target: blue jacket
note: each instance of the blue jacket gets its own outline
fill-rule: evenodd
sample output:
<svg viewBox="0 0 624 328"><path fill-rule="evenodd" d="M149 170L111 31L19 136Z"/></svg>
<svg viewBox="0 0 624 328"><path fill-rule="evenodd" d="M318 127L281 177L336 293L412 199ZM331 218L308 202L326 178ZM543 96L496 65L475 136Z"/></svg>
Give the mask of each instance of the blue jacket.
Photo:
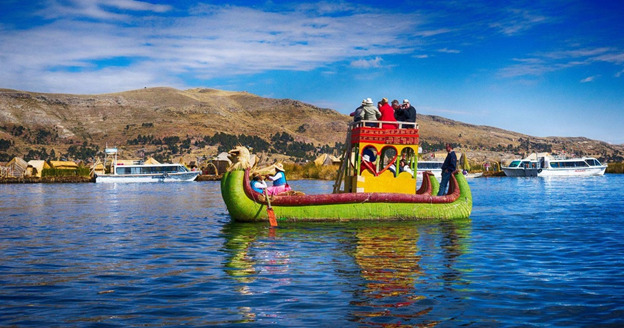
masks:
<svg viewBox="0 0 624 328"><path fill-rule="evenodd" d="M264 188L266 188L267 187L265 182L258 181L254 180L252 180L251 183L250 183L253 190L259 193L264 193Z"/></svg>
<svg viewBox="0 0 624 328"><path fill-rule="evenodd" d="M273 182L273 186L279 186L286 185L287 183L284 172L280 171L278 171L271 179Z"/></svg>

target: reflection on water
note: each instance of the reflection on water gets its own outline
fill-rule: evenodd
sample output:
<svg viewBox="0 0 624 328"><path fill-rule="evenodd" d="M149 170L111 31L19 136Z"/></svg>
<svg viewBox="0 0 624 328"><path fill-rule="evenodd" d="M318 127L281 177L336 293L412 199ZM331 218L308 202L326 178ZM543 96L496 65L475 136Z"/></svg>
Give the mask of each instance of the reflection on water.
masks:
<svg viewBox="0 0 624 328"><path fill-rule="evenodd" d="M356 230L357 242L354 255L355 260L361 269L361 276L366 282L363 289L357 293L356 300L351 303L360 309L352 313L356 322L363 324L375 324L375 318L382 318L386 321L392 318L407 320L411 320L429 312L431 307L426 306L421 310L413 310L417 301L427 298L415 288L415 283L424 273L419 264L421 256L418 250L419 231L416 226L389 226L381 229L375 226L371 227L362 227ZM410 313L403 313L402 308L410 306Z"/></svg>
<svg viewBox="0 0 624 328"><path fill-rule="evenodd" d="M353 270L343 263L336 269L332 278L350 287L344 290L350 294L346 306L350 316L349 320L361 326L434 326L449 315L445 310L434 311L439 302L438 295L431 293L432 286L453 290L457 282L465 287L468 283L462 276L462 270L454 266L460 256L468 251L468 240L470 232L470 220L432 223L405 222L347 223L341 225L341 232L336 233L336 224L317 224L313 227L309 223L285 225L275 228L268 228L264 225L231 223L224 227L223 232L226 237L224 248L228 253L224 271L238 282L236 291L244 295L271 293L273 289L290 284L300 268L291 260L291 253L298 253L297 258L304 257L308 260L316 256L336 257L332 250L339 249L343 256L351 259ZM310 253L304 249L294 249L290 252L277 251L290 241L321 238L327 249ZM253 307L244 307L239 314L247 319L256 318ZM267 289L261 281L268 276L275 278L272 286ZM438 317L440 313L445 313L443 317ZM278 301L274 306L281 306Z"/></svg>

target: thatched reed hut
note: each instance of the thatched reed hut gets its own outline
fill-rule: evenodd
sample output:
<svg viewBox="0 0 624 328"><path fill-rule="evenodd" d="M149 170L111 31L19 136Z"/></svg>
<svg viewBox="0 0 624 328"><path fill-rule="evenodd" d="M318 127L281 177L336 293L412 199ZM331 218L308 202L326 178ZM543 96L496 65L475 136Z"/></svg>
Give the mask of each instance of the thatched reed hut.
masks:
<svg viewBox="0 0 624 328"><path fill-rule="evenodd" d="M4 177L15 178L21 178L25 176L28 168L28 163L21 158L15 157L10 161L6 164L4 172Z"/></svg>
<svg viewBox="0 0 624 328"><path fill-rule="evenodd" d="M48 169L52 167L44 160L30 160L29 162L28 160L29 169L31 169L31 173L26 175L40 178L42 177L42 173L44 169Z"/></svg>

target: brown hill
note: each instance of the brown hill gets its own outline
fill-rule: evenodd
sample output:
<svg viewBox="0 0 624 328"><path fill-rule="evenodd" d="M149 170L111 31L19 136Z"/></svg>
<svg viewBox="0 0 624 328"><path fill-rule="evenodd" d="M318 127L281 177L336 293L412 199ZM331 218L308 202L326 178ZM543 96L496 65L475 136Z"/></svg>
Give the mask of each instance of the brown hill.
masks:
<svg viewBox="0 0 624 328"><path fill-rule="evenodd" d="M295 140L321 146L344 142L346 127L351 118L334 110L320 108L294 100L265 98L244 92L232 92L209 89L178 90L171 88L148 88L118 93L95 95L50 94L0 89L0 151L22 156L34 149L56 149L57 155L72 145L86 143L102 147L106 145L125 145L139 135L160 138L175 136L195 139L221 132L237 135L242 134L259 137L268 140L271 135L284 132L294 136ZM467 124L436 116L419 115L418 119L421 130L421 138L426 151L443 148L438 144L452 142L469 151L469 156L481 160L510 158L515 153L539 150L566 151L570 153L595 155L604 159L615 159L622 157L623 146L583 138L533 137L492 127ZM194 149L194 153L213 156L217 149L209 147L205 149Z"/></svg>
<svg viewBox="0 0 624 328"><path fill-rule="evenodd" d="M243 92L231 92L208 89L195 89L183 91L170 88L150 88L111 94L89 95L46 94L0 89L0 125L19 125L30 128L56 128L61 139L93 140L98 143L121 144L130 137L136 137L137 133L164 136L209 135L219 132L241 133L266 137L271 134L285 131L309 142L321 143L338 133L343 134L349 118L330 109L322 109L296 101L264 98Z"/></svg>

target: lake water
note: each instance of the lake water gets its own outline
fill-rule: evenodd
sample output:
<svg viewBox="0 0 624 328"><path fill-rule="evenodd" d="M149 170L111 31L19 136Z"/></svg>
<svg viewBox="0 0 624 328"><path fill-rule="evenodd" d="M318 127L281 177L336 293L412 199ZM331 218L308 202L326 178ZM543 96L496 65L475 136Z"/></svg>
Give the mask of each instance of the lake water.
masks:
<svg viewBox="0 0 624 328"><path fill-rule="evenodd" d="M347 223L284 224L273 230L266 224L232 224L221 199L218 182L155 184L46 184L0 185L0 327L160 327L181 326L374 327L623 327L624 321L624 174L599 177L563 179L521 178L486 178L469 180L475 202L470 220L434 222ZM317 194L331 190L331 181L292 181L294 188Z"/></svg>

